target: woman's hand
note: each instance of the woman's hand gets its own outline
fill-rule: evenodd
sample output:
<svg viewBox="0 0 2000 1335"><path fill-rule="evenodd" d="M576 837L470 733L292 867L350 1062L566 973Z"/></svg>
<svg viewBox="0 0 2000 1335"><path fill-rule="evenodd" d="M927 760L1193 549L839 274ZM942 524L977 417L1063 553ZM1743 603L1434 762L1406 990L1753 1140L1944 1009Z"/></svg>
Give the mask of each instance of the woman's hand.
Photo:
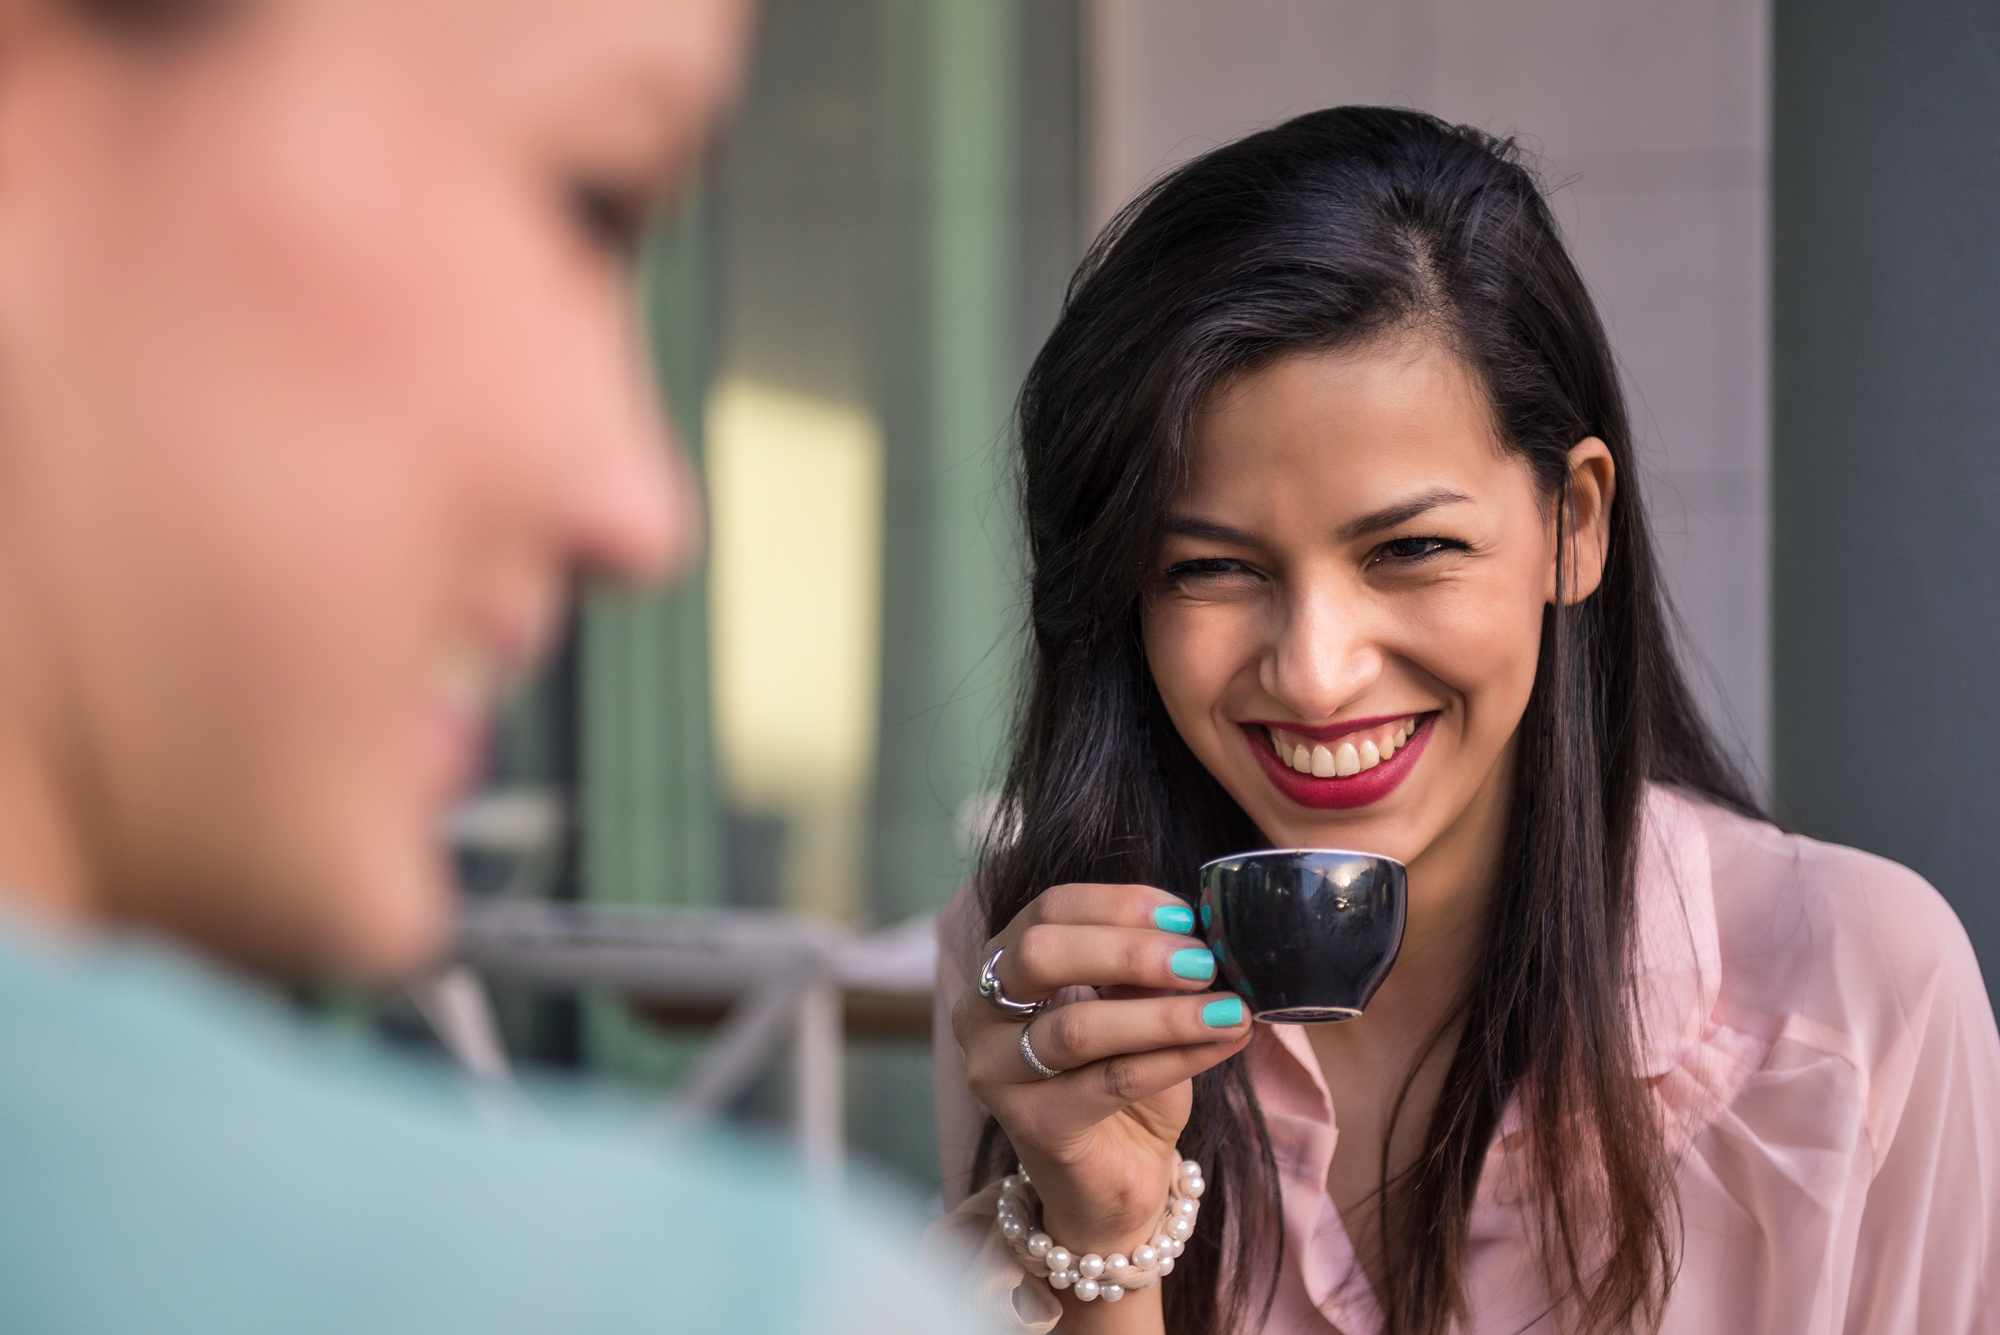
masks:
<svg viewBox="0 0 2000 1335"><path fill-rule="evenodd" d="M1129 1251L1158 1230L1175 1148L1191 1109L1191 1078L1243 1049L1252 1031L1247 1010L1232 993L1211 993L1214 957L1193 935L1194 916L1183 901L1156 888L1134 885L1068 884L1045 891L983 948L981 961L1003 950L996 972L1007 996L1023 1002L1044 999L1067 987L1099 988L1100 997L1051 1007L1030 1021L1029 1040L1037 1059L1061 1074L1047 1079L1029 1067L1019 1047L1023 1021L1003 1014L970 988L955 1006L953 1021L973 1095L1000 1121L1042 1199L1045 1230L1074 1253Z"/></svg>

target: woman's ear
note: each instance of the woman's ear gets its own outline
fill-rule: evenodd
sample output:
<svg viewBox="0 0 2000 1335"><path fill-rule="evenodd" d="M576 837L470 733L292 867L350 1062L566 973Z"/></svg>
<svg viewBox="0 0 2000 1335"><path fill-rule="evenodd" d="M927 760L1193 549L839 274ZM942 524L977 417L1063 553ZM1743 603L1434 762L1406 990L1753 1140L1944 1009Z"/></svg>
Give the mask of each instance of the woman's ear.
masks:
<svg viewBox="0 0 2000 1335"><path fill-rule="evenodd" d="M1556 602L1558 588L1555 552L1559 550L1567 567L1561 590L1566 605L1573 605L1595 593L1601 582L1609 544L1609 521L1617 483L1615 465L1608 447L1598 437L1587 437L1569 450L1568 500L1550 520L1562 526L1560 543L1553 543L1545 601Z"/></svg>

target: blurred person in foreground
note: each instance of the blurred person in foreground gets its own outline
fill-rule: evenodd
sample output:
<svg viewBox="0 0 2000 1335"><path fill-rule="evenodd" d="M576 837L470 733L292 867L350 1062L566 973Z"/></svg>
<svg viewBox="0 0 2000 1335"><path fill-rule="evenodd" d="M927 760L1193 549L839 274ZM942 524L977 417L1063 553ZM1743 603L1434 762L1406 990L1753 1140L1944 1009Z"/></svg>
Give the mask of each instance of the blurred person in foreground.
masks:
<svg viewBox="0 0 2000 1335"><path fill-rule="evenodd" d="M664 432L630 318L627 256L653 199L689 169L733 83L749 14L734 0L0 0L0 1329L39 1332L956 1330L891 1232L804 1192L784 1172L729 1144L672 1145L605 1111L558 1119L475 1106L449 1081L314 1047L249 980L395 977L438 955L448 938L452 892L436 828L472 776L494 696L546 647L575 576L662 577L684 568L697 538L691 479Z"/></svg>

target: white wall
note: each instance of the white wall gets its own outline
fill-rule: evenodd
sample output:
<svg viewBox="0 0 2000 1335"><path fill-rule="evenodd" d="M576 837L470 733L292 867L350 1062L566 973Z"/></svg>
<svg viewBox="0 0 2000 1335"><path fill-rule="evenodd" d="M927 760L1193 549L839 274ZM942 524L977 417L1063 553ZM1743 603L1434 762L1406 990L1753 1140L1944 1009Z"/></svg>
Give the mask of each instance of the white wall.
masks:
<svg viewBox="0 0 2000 1335"><path fill-rule="evenodd" d="M1541 155L1558 214L1607 322L1627 385L1669 587L1688 629L1694 673L1719 721L1763 777L1769 771L1769 441L1767 421L1768 0L1089 0L1092 230L1139 187L1169 166L1224 141L1306 110L1343 103L1405 104L1521 139Z"/></svg>

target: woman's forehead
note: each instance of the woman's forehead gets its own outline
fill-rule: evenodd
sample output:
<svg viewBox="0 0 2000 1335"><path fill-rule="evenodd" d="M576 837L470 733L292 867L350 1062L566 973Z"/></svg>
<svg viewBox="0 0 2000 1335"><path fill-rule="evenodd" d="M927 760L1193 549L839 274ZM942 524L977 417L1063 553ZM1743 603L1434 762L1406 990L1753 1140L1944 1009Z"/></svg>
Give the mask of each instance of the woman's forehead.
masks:
<svg viewBox="0 0 2000 1335"><path fill-rule="evenodd" d="M1187 499L1261 493L1274 484L1351 498L1356 505L1368 505L1373 495L1458 478L1468 489L1497 475L1512 462L1499 446L1485 395L1475 375L1455 355L1433 341L1407 340L1332 351L1310 351L1290 355L1232 381L1211 398L1196 420Z"/></svg>

